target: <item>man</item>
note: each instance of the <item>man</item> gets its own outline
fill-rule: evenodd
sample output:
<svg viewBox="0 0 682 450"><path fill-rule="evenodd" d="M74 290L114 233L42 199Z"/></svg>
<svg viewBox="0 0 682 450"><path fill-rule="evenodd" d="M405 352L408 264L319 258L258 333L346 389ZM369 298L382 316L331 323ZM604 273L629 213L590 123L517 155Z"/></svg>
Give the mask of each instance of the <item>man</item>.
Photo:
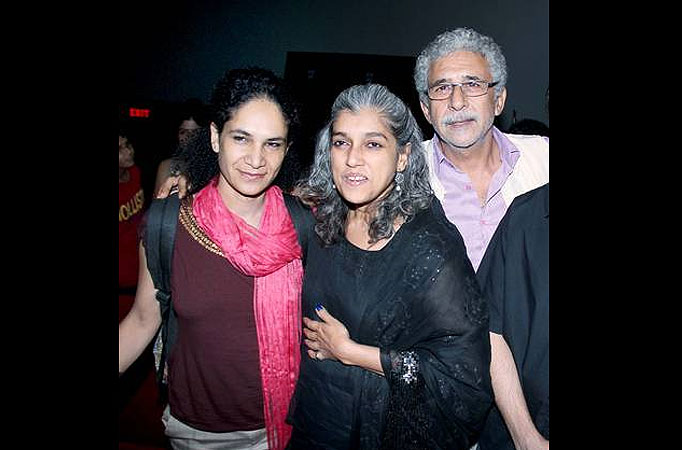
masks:
<svg viewBox="0 0 682 450"><path fill-rule="evenodd" d="M477 274L482 290L489 301L491 346L492 350L491 374L498 409L491 412L479 442L480 449L548 449L549 441L549 183L515 198L494 235Z"/></svg>
<svg viewBox="0 0 682 450"><path fill-rule="evenodd" d="M546 138L504 134L493 125L495 117L502 113L507 96L506 85L507 74L506 61L499 47L491 38L466 28L459 28L441 34L425 47L417 59L414 74L415 85L419 95L421 108L427 120L434 128L434 137L424 143L430 170L430 182L450 221L456 225L463 237L472 266L477 269L492 235L514 197L548 182L549 172L549 144Z"/></svg>
<svg viewBox="0 0 682 450"><path fill-rule="evenodd" d="M135 151L126 131L119 128L119 269L118 296L119 306L118 310L119 322L127 315L133 304L138 281L139 259L138 229L144 213L144 193L141 180L141 171L135 163ZM118 388L118 438L121 445L146 443L152 448L164 448L166 441L160 419L163 410L162 405L158 402L159 394L155 375L153 354L150 347L144 351L143 355L128 372L119 379Z"/></svg>
<svg viewBox="0 0 682 450"><path fill-rule="evenodd" d="M135 165L134 156L134 149L124 131L119 131L119 288L130 288L130 293L134 294L134 288L137 284L138 270L137 231L140 220L143 214L144 195L141 183L141 176L139 167Z"/></svg>
<svg viewBox="0 0 682 450"><path fill-rule="evenodd" d="M544 137L504 134L493 125L495 117L502 113L507 95L506 85L507 75L506 61L499 46L489 37L467 28L459 28L440 34L426 46L417 58L414 74L415 85L419 95L421 108L427 120L434 128L434 138L424 142L432 188L439 199L449 220L456 225L462 236L472 265L477 270L496 229L515 197L549 182L549 141ZM497 404L501 410L510 403L509 390L502 390L503 380L515 379L517 386L521 385L514 367L514 359L523 356L512 354L499 329L491 328L491 376ZM538 438L539 434L535 428L526 408L519 408L517 414L504 415L508 429L518 430L519 440ZM480 450L503 448L486 446L488 434L500 431L489 422L500 417L498 409L494 406L479 443ZM514 448L509 434L504 434L508 445ZM548 386L548 371L541 375ZM534 441L549 446L544 438ZM525 323L524 326L533 327L535 323Z"/></svg>

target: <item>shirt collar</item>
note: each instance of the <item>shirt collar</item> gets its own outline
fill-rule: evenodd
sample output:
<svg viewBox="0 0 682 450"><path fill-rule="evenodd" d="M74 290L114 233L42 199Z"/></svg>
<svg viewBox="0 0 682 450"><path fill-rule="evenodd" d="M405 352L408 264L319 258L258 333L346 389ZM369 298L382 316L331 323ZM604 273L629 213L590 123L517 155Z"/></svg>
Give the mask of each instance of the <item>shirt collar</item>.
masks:
<svg viewBox="0 0 682 450"><path fill-rule="evenodd" d="M502 161L502 165L505 169L505 171L509 173L516 163L520 155L519 149L513 144L509 138L497 128L493 126L493 137L500 150L500 156Z"/></svg>

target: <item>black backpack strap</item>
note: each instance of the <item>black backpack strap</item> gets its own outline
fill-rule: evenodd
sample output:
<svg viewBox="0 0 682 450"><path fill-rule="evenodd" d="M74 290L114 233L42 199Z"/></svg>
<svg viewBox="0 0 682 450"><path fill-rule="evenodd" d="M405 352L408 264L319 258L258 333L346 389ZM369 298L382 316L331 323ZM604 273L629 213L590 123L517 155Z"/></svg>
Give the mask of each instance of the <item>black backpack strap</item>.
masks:
<svg viewBox="0 0 682 450"><path fill-rule="evenodd" d="M180 201L176 193L164 199L153 199L148 212L146 232L146 244L145 248L148 267L156 289L170 294L170 274L172 254L179 212ZM162 302L162 307L169 306Z"/></svg>
<svg viewBox="0 0 682 450"><path fill-rule="evenodd" d="M160 332L160 341L157 336L154 348L157 361L157 378L162 385L164 381L164 371L166 360L175 339L177 326L171 300L170 282L172 257L179 213L180 201L176 193L164 199L153 199L147 214L147 223L145 233L145 252L148 266L154 285L157 290L156 297L160 304L162 323Z"/></svg>

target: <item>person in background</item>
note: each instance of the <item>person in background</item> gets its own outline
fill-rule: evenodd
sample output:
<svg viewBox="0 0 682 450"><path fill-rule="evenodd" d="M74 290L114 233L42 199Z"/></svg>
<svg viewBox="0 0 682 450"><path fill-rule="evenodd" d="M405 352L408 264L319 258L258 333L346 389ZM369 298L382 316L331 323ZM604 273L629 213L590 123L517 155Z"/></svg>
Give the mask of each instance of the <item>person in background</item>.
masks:
<svg viewBox="0 0 682 450"><path fill-rule="evenodd" d="M332 107L331 119L318 136L311 174L296 186L300 200L314 211L314 221L301 233L306 263L302 304L305 336L299 378L288 418L293 426L289 449L423 449L432 448L467 449L476 439L492 401L489 373L488 308L483 300L460 234L445 216L439 202L432 196L419 128L407 105L382 85L370 84L350 87L339 94Z"/></svg>
<svg viewBox="0 0 682 450"><path fill-rule="evenodd" d="M137 284L139 263L138 254L138 231L144 211L144 192L141 182L141 171L135 163L135 151L128 131L122 126L119 130L119 224L118 247L119 251L118 262L119 266L118 277L118 318L119 322L127 315L133 305ZM151 347L145 349L139 358L126 374L119 379L118 388L118 438L120 443L147 445L149 449L165 447L166 441L161 423L158 418L162 412L162 407L159 403L159 393L156 381L153 353Z"/></svg>
<svg viewBox="0 0 682 450"><path fill-rule="evenodd" d="M492 353L491 374L497 408L491 412L479 442L479 447L484 450L549 449L549 183L515 198L492 239L477 273L482 288L489 303Z"/></svg>
<svg viewBox="0 0 682 450"><path fill-rule="evenodd" d="M423 114L434 129L434 137L424 142L432 187L449 220L456 225L463 238L475 271L498 224L514 197L548 182L549 172L549 139L540 137L505 134L493 125L495 117L502 113L507 97L507 69L506 60L499 46L491 37L485 36L469 28L459 28L440 34L421 51L415 64L414 79Z"/></svg>
<svg viewBox="0 0 682 450"><path fill-rule="evenodd" d="M272 185L291 144L290 136L299 119L296 106L282 80L266 69L251 68L229 70L217 83L212 94L210 124L185 146L187 157L183 164L192 186L191 192L181 203L172 259L171 294L179 331L168 359L168 405L163 416L165 431L174 449L283 449L292 431L285 418L298 373L301 328L300 297L302 278L301 248L280 188ZM132 310L119 326L119 372L124 372L156 335L162 320L142 242L139 252L140 264L139 285Z"/></svg>
<svg viewBox="0 0 682 450"><path fill-rule="evenodd" d="M201 128L207 126L207 113L205 105L197 99L189 99L180 106L179 119L179 123L177 131L177 147L174 153L177 154ZM154 192L157 193L159 188L170 175L177 172L177 168L173 165L175 158L171 157L162 160L158 166L156 174Z"/></svg>
<svg viewBox="0 0 682 450"><path fill-rule="evenodd" d="M119 129L119 258L119 289L129 289L132 294L137 283L138 267L137 249L138 245L137 238L138 227L144 210L144 193L141 182L141 173L139 167L135 165L134 154L134 148L128 137L127 132Z"/></svg>

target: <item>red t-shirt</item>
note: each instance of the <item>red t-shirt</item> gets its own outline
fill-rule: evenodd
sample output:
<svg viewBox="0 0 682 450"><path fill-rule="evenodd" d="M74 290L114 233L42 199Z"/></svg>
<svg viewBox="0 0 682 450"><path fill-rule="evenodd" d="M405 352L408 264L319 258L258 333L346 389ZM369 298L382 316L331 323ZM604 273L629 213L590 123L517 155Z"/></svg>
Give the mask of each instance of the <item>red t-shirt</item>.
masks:
<svg viewBox="0 0 682 450"><path fill-rule="evenodd" d="M178 334L169 359L169 403L173 416L192 427L208 432L225 432L264 428L263 398L256 327L253 308L254 279L239 272L223 257L210 251L193 238L182 223L178 223L172 260L171 289L174 308L177 314Z"/></svg>
<svg viewBox="0 0 682 450"><path fill-rule="evenodd" d="M143 214L144 196L141 181L140 169L136 166L129 167L130 177L129 181L119 184L119 287L132 287L137 285L139 260L138 253L138 227Z"/></svg>

